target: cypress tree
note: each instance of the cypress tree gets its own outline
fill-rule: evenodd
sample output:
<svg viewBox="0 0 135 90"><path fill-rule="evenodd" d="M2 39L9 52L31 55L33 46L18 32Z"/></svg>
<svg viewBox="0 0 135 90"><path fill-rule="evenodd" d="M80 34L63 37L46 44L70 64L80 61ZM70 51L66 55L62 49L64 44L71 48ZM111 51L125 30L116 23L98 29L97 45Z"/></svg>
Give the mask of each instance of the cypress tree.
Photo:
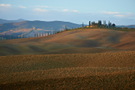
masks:
<svg viewBox="0 0 135 90"><path fill-rule="evenodd" d="M101 27L102 23L102 21L100 19L98 22L98 27Z"/></svg>
<svg viewBox="0 0 135 90"><path fill-rule="evenodd" d="M113 23L112 26L113 27L117 26Z"/></svg>
<svg viewBox="0 0 135 90"><path fill-rule="evenodd" d="M91 21L89 21L89 28L91 25Z"/></svg>
<svg viewBox="0 0 135 90"><path fill-rule="evenodd" d="M110 21L108 22L108 26L110 29L112 25Z"/></svg>
<svg viewBox="0 0 135 90"><path fill-rule="evenodd" d="M92 24L93 25L97 24L93 21Z"/></svg>

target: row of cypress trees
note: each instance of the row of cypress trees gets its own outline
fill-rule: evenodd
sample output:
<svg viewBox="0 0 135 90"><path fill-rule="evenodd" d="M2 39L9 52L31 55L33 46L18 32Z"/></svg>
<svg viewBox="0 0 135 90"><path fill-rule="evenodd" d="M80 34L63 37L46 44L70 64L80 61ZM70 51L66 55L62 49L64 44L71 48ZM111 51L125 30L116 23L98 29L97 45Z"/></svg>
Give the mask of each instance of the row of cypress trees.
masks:
<svg viewBox="0 0 135 90"><path fill-rule="evenodd" d="M109 28L116 27L116 25L115 24L110 22L110 20L107 24L106 21L103 21L103 23L100 19L97 23L94 21L93 22L89 21L89 27L95 25L98 27L104 27Z"/></svg>
<svg viewBox="0 0 135 90"><path fill-rule="evenodd" d="M6 40L15 39L26 38L39 37L47 36L50 35L58 33L56 32L52 32L54 33L49 32L47 33L37 33L31 36L27 35L2 35L0 36L0 40Z"/></svg>

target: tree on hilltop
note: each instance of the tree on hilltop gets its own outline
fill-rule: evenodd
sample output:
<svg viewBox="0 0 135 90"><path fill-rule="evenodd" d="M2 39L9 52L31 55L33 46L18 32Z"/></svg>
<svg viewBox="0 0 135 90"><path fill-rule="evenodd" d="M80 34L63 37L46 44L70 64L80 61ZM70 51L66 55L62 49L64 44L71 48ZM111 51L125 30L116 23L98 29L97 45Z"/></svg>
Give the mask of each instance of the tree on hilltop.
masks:
<svg viewBox="0 0 135 90"><path fill-rule="evenodd" d="M96 24L93 20L92 25L96 25Z"/></svg>
<svg viewBox="0 0 135 90"><path fill-rule="evenodd" d="M102 21L100 19L98 22L98 27L101 27L102 23Z"/></svg>
<svg viewBox="0 0 135 90"><path fill-rule="evenodd" d="M112 26L113 27L117 26L113 23Z"/></svg>
<svg viewBox="0 0 135 90"><path fill-rule="evenodd" d="M89 28L91 25L91 21L89 21Z"/></svg>
<svg viewBox="0 0 135 90"><path fill-rule="evenodd" d="M109 29L112 25L110 21L109 20L108 24Z"/></svg>

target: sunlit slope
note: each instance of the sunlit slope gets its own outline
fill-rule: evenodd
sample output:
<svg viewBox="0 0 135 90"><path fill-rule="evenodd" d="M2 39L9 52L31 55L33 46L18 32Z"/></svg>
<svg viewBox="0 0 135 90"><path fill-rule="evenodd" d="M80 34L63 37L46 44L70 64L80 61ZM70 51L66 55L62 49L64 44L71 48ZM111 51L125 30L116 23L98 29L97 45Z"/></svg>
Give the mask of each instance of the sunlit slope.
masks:
<svg viewBox="0 0 135 90"><path fill-rule="evenodd" d="M121 52L102 53L88 54L62 54L42 55L30 55L10 56L1 56L0 59L0 89L9 89L11 88L16 90L17 89L33 89L37 88L44 89L57 89L55 90L64 89L75 89L77 88L78 90L85 89L98 89L100 88L110 90L120 89L124 90L130 89L134 90L135 80L135 51L123 51Z"/></svg>
<svg viewBox="0 0 135 90"><path fill-rule="evenodd" d="M79 30L64 31L64 32L53 35L52 35L45 37L33 38L21 39L2 41L0 41L0 46L1 52L0 50L0 55L21 54L41 54L54 53L52 54L59 53L86 53L105 52L109 51L126 50L135 50L135 31L128 31L130 32L114 30L102 29L77 29Z"/></svg>

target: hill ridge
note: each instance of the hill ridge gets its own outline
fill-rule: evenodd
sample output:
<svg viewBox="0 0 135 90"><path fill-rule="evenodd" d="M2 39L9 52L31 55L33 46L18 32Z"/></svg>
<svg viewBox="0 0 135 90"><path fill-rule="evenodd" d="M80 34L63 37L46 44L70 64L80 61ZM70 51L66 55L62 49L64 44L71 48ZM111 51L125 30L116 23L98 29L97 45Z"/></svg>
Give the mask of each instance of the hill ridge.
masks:
<svg viewBox="0 0 135 90"><path fill-rule="evenodd" d="M60 53L90 53L114 51L131 50L135 50L135 41L134 36L135 32L134 31L130 32L119 31L106 29L76 29L78 30L74 30L64 31L60 33L52 35L35 38L18 39L10 40L6 40L0 41L1 44L0 47L2 50L1 52L0 50L1 55L10 55L12 52L12 55L14 55L13 51L18 52L18 54L25 54L26 52L29 54L47 54L53 53L51 54ZM20 49L21 48L23 49Z"/></svg>

